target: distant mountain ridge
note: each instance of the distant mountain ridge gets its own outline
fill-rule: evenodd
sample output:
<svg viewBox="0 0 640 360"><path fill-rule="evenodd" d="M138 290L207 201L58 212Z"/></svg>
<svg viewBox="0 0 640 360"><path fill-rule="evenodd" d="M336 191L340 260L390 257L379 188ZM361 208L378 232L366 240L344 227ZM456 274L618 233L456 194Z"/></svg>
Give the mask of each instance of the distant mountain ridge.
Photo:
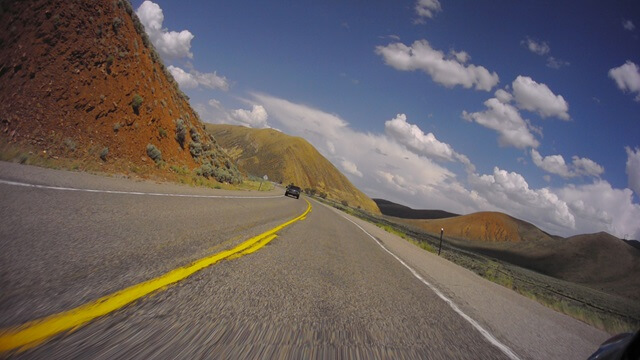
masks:
<svg viewBox="0 0 640 360"><path fill-rule="evenodd" d="M339 201L346 201L350 206L357 207L376 213L380 212L376 203L358 189L330 162L325 158L309 143L305 139L288 135L272 129L255 129L236 125L206 124L206 129L221 145L227 149L229 154L238 164L240 168L254 175L259 176L267 175L270 180L284 184L294 183L304 189L314 189L319 193L326 193L327 197Z"/></svg>
<svg viewBox="0 0 640 360"><path fill-rule="evenodd" d="M458 216L460 215L441 210L418 210L399 204L387 200L374 198L373 200L378 206L383 215L398 217L406 219L438 219Z"/></svg>

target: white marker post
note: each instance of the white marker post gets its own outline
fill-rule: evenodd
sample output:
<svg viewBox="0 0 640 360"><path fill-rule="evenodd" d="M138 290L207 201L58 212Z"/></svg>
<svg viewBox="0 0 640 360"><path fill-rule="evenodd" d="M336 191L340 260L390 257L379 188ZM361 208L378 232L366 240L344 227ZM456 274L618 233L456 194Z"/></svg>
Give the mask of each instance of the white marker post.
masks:
<svg viewBox="0 0 640 360"><path fill-rule="evenodd" d="M441 251L442 239L444 230L445 229L441 228L440 240L438 254L439 256Z"/></svg>

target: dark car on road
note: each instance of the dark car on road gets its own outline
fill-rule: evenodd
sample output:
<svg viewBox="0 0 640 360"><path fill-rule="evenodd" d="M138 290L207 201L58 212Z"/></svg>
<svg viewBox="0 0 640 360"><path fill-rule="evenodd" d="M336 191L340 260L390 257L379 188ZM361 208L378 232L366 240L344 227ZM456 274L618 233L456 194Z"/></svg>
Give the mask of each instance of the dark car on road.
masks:
<svg viewBox="0 0 640 360"><path fill-rule="evenodd" d="M301 190L298 186L292 185L288 185L285 192L285 196L292 196L296 198L297 199L299 199L301 191Z"/></svg>

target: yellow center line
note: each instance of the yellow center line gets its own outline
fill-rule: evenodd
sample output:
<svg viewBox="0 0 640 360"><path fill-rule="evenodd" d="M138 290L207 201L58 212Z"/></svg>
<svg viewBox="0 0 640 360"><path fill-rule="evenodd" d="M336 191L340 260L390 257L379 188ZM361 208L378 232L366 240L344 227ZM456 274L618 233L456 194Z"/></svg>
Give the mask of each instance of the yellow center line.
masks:
<svg viewBox="0 0 640 360"><path fill-rule="evenodd" d="M103 316L156 291L162 290L223 259L234 258L251 253L259 249L275 238L277 232L290 225L305 218L311 210L311 204L306 200L308 206L303 214L259 235L253 237L231 249L214 254L196 261L187 266L175 269L153 279L126 288L70 310L43 318L34 320L19 326L0 330L0 352L5 352L17 349L24 350L34 346L59 333L77 328L99 317Z"/></svg>

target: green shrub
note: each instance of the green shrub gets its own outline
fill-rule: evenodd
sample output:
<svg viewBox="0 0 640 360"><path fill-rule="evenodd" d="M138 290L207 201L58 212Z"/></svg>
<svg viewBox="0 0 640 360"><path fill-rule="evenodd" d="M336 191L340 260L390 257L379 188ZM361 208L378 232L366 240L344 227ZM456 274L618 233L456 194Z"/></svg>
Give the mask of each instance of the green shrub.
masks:
<svg viewBox="0 0 640 360"><path fill-rule="evenodd" d="M136 114L139 114L139 109L142 104L144 100L139 94L135 94L132 99L131 104L131 105L133 109Z"/></svg>
<svg viewBox="0 0 640 360"><path fill-rule="evenodd" d="M121 127L121 123L119 122L118 122L114 124L113 127L114 132L118 132Z"/></svg>
<svg viewBox="0 0 640 360"><path fill-rule="evenodd" d="M349 205L347 200L342 200L341 203L343 206L348 207Z"/></svg>
<svg viewBox="0 0 640 360"><path fill-rule="evenodd" d="M160 127L159 126L158 130L160 138L167 138L168 136L167 132L164 128Z"/></svg>
<svg viewBox="0 0 640 360"><path fill-rule="evenodd" d="M189 144L190 152L192 156L192 157L197 158L201 156L203 152L202 147L203 146L199 143L191 141Z"/></svg>
<svg viewBox="0 0 640 360"><path fill-rule="evenodd" d="M106 148L103 148L100 154L100 158L104 161L106 161L107 156L109 152L109 151L108 147L104 147Z"/></svg>
<svg viewBox="0 0 640 360"><path fill-rule="evenodd" d="M118 32L119 28L123 25L124 21L120 18L118 17L114 17L113 22L112 20L113 29L116 34L118 34Z"/></svg>
<svg viewBox="0 0 640 360"><path fill-rule="evenodd" d="M186 137L186 130L183 119L177 119L176 122L176 131L175 129L176 134L175 139L184 150L184 146Z"/></svg>
<svg viewBox="0 0 640 360"><path fill-rule="evenodd" d="M156 164L160 163L162 160L162 155L160 150L155 146L151 144L148 144L146 148L147 154L151 159L153 159Z"/></svg>

